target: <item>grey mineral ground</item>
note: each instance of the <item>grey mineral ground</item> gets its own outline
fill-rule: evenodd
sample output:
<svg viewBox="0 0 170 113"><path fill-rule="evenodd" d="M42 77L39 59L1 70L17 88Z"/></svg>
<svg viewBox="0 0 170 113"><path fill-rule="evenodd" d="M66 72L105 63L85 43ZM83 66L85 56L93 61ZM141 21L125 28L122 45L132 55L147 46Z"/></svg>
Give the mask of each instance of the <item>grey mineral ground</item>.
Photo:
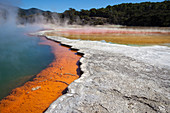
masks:
<svg viewBox="0 0 170 113"><path fill-rule="evenodd" d="M68 45L75 49L79 50L78 52L85 54L80 60L82 64L80 69L84 72L81 77L68 86L68 93L60 97L50 105L46 112L47 113L147 113L170 113L170 47L163 46L133 47L124 45L114 44L105 43L97 41L92 41L72 40L61 37L57 37L47 36L47 38L61 42L63 44ZM43 35L43 31L39 34Z"/></svg>

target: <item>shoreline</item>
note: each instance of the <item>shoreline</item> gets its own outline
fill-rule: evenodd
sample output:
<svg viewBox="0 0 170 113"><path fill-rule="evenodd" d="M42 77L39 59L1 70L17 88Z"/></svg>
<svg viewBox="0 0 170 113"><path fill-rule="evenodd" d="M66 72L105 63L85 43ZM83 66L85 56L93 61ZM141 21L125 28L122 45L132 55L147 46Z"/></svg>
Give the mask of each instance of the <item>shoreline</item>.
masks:
<svg viewBox="0 0 170 113"><path fill-rule="evenodd" d="M104 41L110 43L117 44L136 45L157 45L161 45L167 43L167 44L170 43L170 31L169 29L165 30L158 29L156 30L142 29L138 29L120 28L107 28L89 27L75 28L71 28L67 27L69 28L57 28L53 30L50 32L45 33L45 35L50 36L57 36L64 37L70 39L86 40L97 41Z"/></svg>
<svg viewBox="0 0 170 113"><path fill-rule="evenodd" d="M78 66L78 62L81 57L81 56L76 54L75 55L76 51L71 50L70 51L68 47L61 46L60 44L53 41L49 40L44 37L43 38L41 37L42 41L43 39L45 41L38 43L48 45L50 46L55 58L54 59L52 63L50 63L48 67L35 76L32 81L27 81L24 85L17 88L13 89L9 95L1 100L0 103L0 111L4 113L8 113L27 112L31 112L38 113L43 112L48 108L50 104L65 92L64 92L68 85L74 81L75 79L79 78L79 74L78 76L80 70L76 70L80 67Z"/></svg>
<svg viewBox="0 0 170 113"><path fill-rule="evenodd" d="M146 112L168 112L170 105L170 100L169 93L170 91L168 83L169 83L170 66L170 62L168 58L170 57L170 48L163 46L134 47L132 47L125 45L115 44L111 44L97 41L93 41L73 40L62 37L51 36L47 36L45 33L50 31L41 31L34 34L41 36L46 36L47 40L52 40L54 43L58 42L65 46L77 51L77 53L83 56L80 60L81 65L80 67L83 73L81 77L71 83L68 87L67 91L51 104L44 112L48 113L55 112L59 113L68 112L130 112L137 112L141 113Z"/></svg>
<svg viewBox="0 0 170 113"><path fill-rule="evenodd" d="M58 112L56 113L69 112L129 112L137 112L141 113L146 112L168 112L170 105L170 97L168 96L170 91L168 83L169 83L170 65L169 56L170 48L163 46L134 47L124 45L114 44L105 43L97 41L93 41L73 40L62 37L50 36L46 37L52 40L58 41L65 45L71 46L71 48L78 50L78 52L85 55L79 60L82 64L80 69L84 72L81 77L73 82L68 88L68 92L60 97L50 105L46 112L47 113ZM45 32L40 32L39 34L43 35Z"/></svg>

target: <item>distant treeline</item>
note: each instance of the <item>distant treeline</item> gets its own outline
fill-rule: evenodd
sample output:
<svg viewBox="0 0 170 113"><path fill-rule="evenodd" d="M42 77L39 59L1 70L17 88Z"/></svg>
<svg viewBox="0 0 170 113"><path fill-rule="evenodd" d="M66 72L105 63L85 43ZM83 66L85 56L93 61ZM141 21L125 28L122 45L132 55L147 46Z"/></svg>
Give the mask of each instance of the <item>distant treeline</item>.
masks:
<svg viewBox="0 0 170 113"><path fill-rule="evenodd" d="M81 11L76 11L75 9L71 8L62 13L57 13L48 11L44 11L37 9L34 8L26 10L22 9L19 10L19 17L21 21L21 23L27 22L32 23L36 21L45 20L46 22L55 23L62 23L67 20L68 24L75 24L84 25L88 24L89 25L96 25L111 24L115 24L131 26L159 26L170 27L170 0L165 0L167 1L159 2L153 2L133 3L125 3L118 5L110 6L110 5L105 8L101 8L97 9L93 8L89 10L86 10L82 9ZM44 18L42 20L41 16L42 17Z"/></svg>

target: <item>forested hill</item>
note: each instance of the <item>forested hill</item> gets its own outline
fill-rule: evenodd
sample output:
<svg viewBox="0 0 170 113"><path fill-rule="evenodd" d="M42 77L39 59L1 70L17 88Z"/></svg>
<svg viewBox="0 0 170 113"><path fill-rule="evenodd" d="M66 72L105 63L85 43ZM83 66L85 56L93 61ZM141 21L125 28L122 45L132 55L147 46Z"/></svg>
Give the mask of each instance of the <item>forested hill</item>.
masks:
<svg viewBox="0 0 170 113"><path fill-rule="evenodd" d="M62 13L56 13L48 11L44 11L37 9L33 8L28 10L20 9L19 12L19 17L21 21L21 23L25 22L29 22L32 23L36 21L35 17L40 16L40 15L44 17L45 21L52 23L60 22L61 23L65 21L66 20L68 20L68 24L76 24L87 25L85 24L94 25L111 24L115 24L133 26L163 26L170 27L170 0L167 0L163 2L153 2L133 3L125 3L118 5L110 6L110 5L104 8L101 8L97 9L93 8L89 10L85 10L77 11L76 10L71 8Z"/></svg>

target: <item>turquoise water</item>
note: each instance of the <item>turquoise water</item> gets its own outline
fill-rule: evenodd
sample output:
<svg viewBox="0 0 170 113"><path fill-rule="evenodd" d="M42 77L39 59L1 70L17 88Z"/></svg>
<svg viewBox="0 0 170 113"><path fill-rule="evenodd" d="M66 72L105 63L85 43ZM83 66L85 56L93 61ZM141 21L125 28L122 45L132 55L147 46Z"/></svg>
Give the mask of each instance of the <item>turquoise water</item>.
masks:
<svg viewBox="0 0 170 113"><path fill-rule="evenodd" d="M30 79L35 75L48 66L49 63L51 63L54 57L52 53L51 54L51 50L50 46L44 45L39 45L38 43L42 41L40 38L36 37L31 37L23 34L26 32L24 29L18 29L11 30L0 28L0 99L1 99L9 94L11 90L21 85Z"/></svg>

